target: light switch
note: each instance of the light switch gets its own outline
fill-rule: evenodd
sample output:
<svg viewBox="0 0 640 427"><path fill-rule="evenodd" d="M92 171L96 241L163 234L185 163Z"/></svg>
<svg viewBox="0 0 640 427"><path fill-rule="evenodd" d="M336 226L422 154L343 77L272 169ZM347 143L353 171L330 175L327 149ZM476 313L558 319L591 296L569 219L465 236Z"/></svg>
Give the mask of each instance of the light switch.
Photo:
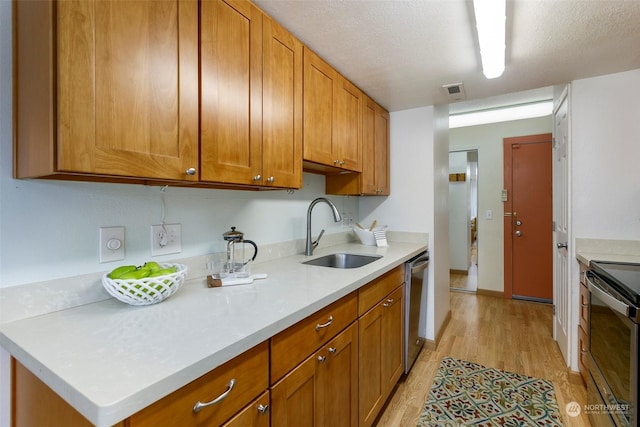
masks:
<svg viewBox="0 0 640 427"><path fill-rule="evenodd" d="M102 263L117 261L125 259L125 227L121 226L115 227L99 227L99 262Z"/></svg>
<svg viewBox="0 0 640 427"><path fill-rule="evenodd" d="M493 214L492 210L486 210L485 217L488 220L492 220L493 218Z"/></svg>

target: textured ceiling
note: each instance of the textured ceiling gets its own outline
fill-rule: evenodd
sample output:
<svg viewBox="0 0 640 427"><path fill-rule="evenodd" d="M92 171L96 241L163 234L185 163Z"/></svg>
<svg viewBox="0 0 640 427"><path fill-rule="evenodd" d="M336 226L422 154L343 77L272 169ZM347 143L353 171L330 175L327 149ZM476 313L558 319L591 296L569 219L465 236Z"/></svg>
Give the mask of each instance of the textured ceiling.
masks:
<svg viewBox="0 0 640 427"><path fill-rule="evenodd" d="M257 5L288 29L349 79L391 112L420 106L446 104L450 102L443 85L463 82L467 100L479 100L506 94L510 96L497 98L505 103L518 102L515 92L526 91L524 101L550 93L549 86L583 78L640 68L640 0L507 0L507 44L505 73L497 79L487 80L482 73L478 51L472 2L460 0L254 0ZM480 108L481 100L473 103ZM538 91L529 90L547 87Z"/></svg>

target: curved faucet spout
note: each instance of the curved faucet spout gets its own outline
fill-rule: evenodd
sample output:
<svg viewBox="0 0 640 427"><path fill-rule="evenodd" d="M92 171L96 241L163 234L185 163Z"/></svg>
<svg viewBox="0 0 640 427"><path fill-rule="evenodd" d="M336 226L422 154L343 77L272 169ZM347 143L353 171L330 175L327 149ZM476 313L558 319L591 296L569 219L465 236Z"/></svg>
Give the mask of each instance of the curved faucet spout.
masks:
<svg viewBox="0 0 640 427"><path fill-rule="evenodd" d="M341 216L336 206L328 199L324 197L320 197L313 200L310 204L307 213L306 245L305 246L305 255L309 256L312 255L313 251L318 244L324 232L324 228L320 233L316 241L312 242L311 231L311 214L314 206L320 202L324 202L330 206L332 210L335 222L341 222Z"/></svg>

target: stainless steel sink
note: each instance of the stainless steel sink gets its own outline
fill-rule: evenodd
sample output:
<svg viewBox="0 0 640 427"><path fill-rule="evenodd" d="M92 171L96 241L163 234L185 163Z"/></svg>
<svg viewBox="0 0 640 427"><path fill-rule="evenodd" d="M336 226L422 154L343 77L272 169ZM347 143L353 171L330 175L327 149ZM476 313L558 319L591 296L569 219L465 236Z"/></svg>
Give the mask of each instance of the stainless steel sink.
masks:
<svg viewBox="0 0 640 427"><path fill-rule="evenodd" d="M380 255L363 255L347 253L334 253L303 262L303 264L327 267L345 269L362 267L383 257Z"/></svg>

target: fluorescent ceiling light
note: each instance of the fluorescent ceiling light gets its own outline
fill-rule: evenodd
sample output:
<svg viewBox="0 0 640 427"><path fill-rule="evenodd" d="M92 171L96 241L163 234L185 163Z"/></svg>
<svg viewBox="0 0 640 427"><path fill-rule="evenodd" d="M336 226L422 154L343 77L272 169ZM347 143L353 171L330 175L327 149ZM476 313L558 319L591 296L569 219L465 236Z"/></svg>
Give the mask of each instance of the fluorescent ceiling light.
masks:
<svg viewBox="0 0 640 427"><path fill-rule="evenodd" d="M504 72L505 64L505 36L506 14L506 0L475 0L473 1L483 70L484 75L489 79L499 77Z"/></svg>
<svg viewBox="0 0 640 427"><path fill-rule="evenodd" d="M553 106L553 100L545 101L515 106L496 109L486 110L450 115L449 120L449 128L455 128L508 121L547 116L552 114Z"/></svg>

